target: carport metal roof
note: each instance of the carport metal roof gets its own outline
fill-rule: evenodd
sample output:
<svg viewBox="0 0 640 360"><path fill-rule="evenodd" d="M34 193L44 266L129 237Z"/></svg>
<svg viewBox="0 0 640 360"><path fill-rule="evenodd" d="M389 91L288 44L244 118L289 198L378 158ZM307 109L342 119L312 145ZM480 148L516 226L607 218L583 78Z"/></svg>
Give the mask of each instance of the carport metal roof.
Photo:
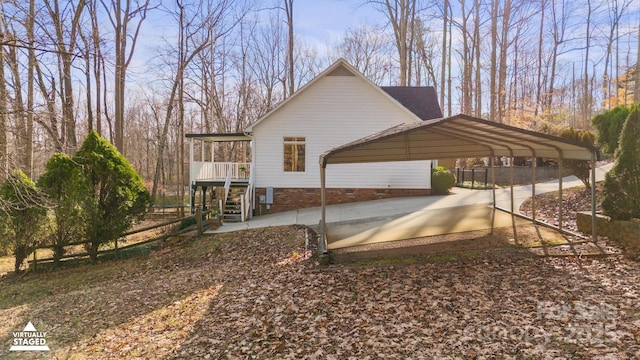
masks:
<svg viewBox="0 0 640 360"><path fill-rule="evenodd" d="M429 120L418 123L400 125L341 146L328 151L320 155L320 164L324 167L328 164L392 161L427 160L427 159L496 156L531 156L533 151L536 157L543 157L586 160L591 160L592 155L597 149L590 145L493 122L465 115L457 115L452 117Z"/></svg>
<svg viewBox="0 0 640 360"><path fill-rule="evenodd" d="M402 124L327 151L320 155L320 166L322 205L321 243L326 251L326 235L325 173L327 165L333 164L421 160L429 160L445 158L513 156L538 157L547 157L559 159L561 174L563 159L592 160L592 182L595 182L595 162L598 151L593 145L536 132L460 114L451 117L429 120L418 123ZM535 194L535 165L532 169L533 187L531 194ZM562 231L562 207L560 202L560 227ZM592 192L593 211L595 211L595 196ZM560 176L559 187L562 195L562 181ZM595 219L593 232L595 240ZM512 217L514 211L512 198ZM494 209L495 207L495 190L494 192Z"/></svg>

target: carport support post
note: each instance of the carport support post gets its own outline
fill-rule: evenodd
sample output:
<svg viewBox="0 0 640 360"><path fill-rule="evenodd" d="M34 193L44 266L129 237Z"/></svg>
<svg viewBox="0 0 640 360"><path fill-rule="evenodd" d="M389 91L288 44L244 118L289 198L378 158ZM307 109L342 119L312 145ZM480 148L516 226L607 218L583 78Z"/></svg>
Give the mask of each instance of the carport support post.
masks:
<svg viewBox="0 0 640 360"><path fill-rule="evenodd" d="M591 175L592 207L592 240L595 244L597 242L596 223L596 153L595 151L592 153L591 162L592 167L591 171Z"/></svg>
<svg viewBox="0 0 640 360"><path fill-rule="evenodd" d="M536 202L535 197L536 193L535 189L536 183L536 163L537 163L536 159L536 155L535 151L532 151L533 159L531 166L532 164L532 198L531 196L532 204L532 219L534 226L536 222Z"/></svg>
<svg viewBox="0 0 640 360"><path fill-rule="evenodd" d="M326 168L321 163L320 167L321 187L321 216L320 231L320 235L319 248L320 254L327 254L326 221L326 173L325 175Z"/></svg>
<svg viewBox="0 0 640 360"><path fill-rule="evenodd" d="M496 200L496 191L495 170L495 155L493 152L492 155L490 159L491 175L492 181L492 193L493 207L492 211L491 228L491 234L493 234L494 233L495 221L496 205L497 207Z"/></svg>
<svg viewBox="0 0 640 360"><path fill-rule="evenodd" d="M559 198L558 200L559 204L558 217L559 215L558 222L558 227L560 232L562 232L563 228L563 177L564 173L563 164L563 156L564 155L560 154L559 163Z"/></svg>
<svg viewBox="0 0 640 360"><path fill-rule="evenodd" d="M513 162L514 158L513 155L513 151L509 148L510 154L510 193L511 211L512 223L514 238L515 243L517 244L518 240L517 236L516 223L514 209L515 206L514 201L514 166Z"/></svg>

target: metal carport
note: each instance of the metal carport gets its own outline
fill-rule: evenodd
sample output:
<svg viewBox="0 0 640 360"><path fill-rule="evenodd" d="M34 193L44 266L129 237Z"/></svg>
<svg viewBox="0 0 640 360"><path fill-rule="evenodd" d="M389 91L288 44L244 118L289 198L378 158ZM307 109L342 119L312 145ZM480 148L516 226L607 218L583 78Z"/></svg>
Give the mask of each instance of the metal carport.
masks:
<svg viewBox="0 0 640 360"><path fill-rule="evenodd" d="M559 174L563 174L563 160L568 159L592 161L591 183L595 185L595 162L597 158L597 149L592 145L489 121L474 117L460 114L451 117L429 120L417 123L399 125L394 127L327 151L320 155L320 170L322 211L320 227L320 249L324 254L327 250L326 227L326 201L325 194L327 165L338 164L395 161L428 160L443 158L517 156L558 158ZM511 172L511 210L514 235L516 237L513 192L513 171ZM595 225L595 186L592 186L592 210L593 216L592 231L594 242L596 238ZM532 166L532 197L535 193L535 166ZM562 232L562 203L559 199L559 228ZM494 185L492 225L496 207L495 187ZM562 199L562 176L559 176L560 199ZM535 202L533 208L533 221L535 222ZM493 163L490 168L493 174Z"/></svg>

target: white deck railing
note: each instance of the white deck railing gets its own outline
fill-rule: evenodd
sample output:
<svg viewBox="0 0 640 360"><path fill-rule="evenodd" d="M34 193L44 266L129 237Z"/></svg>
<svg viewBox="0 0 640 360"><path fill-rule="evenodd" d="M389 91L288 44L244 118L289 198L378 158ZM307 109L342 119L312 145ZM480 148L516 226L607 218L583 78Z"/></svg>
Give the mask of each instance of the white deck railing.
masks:
<svg viewBox="0 0 640 360"><path fill-rule="evenodd" d="M246 192L242 197L242 222L246 221L247 219L251 218L252 212L252 208L254 196L254 184L253 165L251 165L251 168L249 180Z"/></svg>
<svg viewBox="0 0 640 360"><path fill-rule="evenodd" d="M238 163L234 162L203 162L195 161L190 164L190 177L191 181L204 180L218 180L222 181L226 179L227 175L231 170L231 179L244 179L248 180L250 177L251 162L245 162Z"/></svg>

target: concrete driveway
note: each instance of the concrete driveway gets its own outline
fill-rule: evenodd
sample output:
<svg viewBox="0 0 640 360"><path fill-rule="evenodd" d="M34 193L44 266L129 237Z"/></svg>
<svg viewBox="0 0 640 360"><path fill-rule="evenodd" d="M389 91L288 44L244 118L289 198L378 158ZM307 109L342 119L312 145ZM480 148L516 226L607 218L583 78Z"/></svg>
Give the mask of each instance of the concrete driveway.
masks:
<svg viewBox="0 0 640 360"><path fill-rule="evenodd" d="M411 238L477 230L490 229L492 194L491 190L475 190L454 188L449 195L396 198L326 206L328 249L334 249L386 241L402 240ZM208 233L218 233L273 226L300 224L316 228L321 218L321 209L317 207L255 217L245 223L228 223ZM522 203L532 195L532 185L514 186L514 207L516 214ZM496 189L496 203L499 208L511 209L510 188ZM558 191L558 180L536 184L536 194ZM504 212L496 211L496 227L511 226L512 216ZM573 176L563 178L563 188L582 186L580 180ZM608 164L596 169L596 181L602 180L606 172L610 170L613 164Z"/></svg>

